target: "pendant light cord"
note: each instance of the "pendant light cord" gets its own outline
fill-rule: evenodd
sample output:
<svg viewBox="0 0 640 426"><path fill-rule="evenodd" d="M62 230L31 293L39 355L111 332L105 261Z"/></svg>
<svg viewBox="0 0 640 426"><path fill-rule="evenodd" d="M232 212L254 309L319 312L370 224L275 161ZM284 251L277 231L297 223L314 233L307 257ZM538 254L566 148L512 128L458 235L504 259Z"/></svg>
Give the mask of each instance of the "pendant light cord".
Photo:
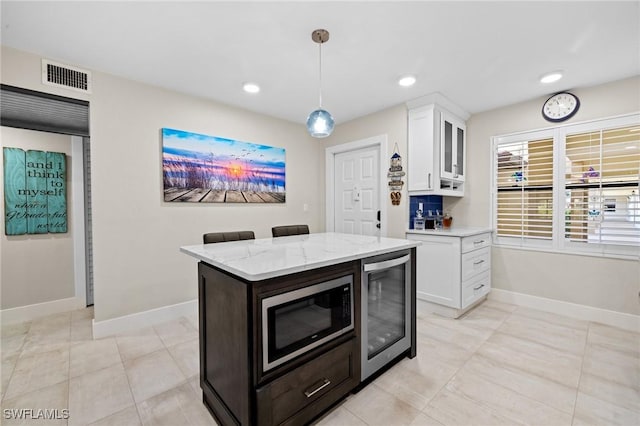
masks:
<svg viewBox="0 0 640 426"><path fill-rule="evenodd" d="M322 40L319 44L319 107L321 110L322 106L322 56L321 49L323 42L322 44Z"/></svg>

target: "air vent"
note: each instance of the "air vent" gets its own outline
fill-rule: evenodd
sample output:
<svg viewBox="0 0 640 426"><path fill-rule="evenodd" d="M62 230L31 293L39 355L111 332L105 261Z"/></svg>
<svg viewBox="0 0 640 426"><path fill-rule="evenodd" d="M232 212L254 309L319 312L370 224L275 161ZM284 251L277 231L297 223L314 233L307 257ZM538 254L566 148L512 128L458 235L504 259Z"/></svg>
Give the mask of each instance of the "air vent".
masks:
<svg viewBox="0 0 640 426"><path fill-rule="evenodd" d="M43 59L42 62L42 83L48 85L70 89L86 93L91 93L91 72L63 64L58 63Z"/></svg>

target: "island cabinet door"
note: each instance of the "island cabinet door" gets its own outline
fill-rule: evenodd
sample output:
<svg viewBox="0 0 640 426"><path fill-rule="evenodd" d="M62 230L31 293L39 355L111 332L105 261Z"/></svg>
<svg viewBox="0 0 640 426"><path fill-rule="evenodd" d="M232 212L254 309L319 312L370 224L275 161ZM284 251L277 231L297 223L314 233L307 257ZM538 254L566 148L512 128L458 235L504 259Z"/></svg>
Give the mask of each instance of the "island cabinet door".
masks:
<svg viewBox="0 0 640 426"><path fill-rule="evenodd" d="M251 424L250 396L252 392L250 386L251 368L248 329L249 331L249 321L247 301L248 297L248 288L246 284L202 262L199 265L199 326L200 348L200 385L203 391L203 401L214 412L219 424Z"/></svg>
<svg viewBox="0 0 640 426"><path fill-rule="evenodd" d="M318 357L314 360L299 367L256 390L257 410L258 425L295 425L304 424L308 422L352 390L359 382L359 378L356 374L356 365L358 357L355 351L357 339L353 338Z"/></svg>

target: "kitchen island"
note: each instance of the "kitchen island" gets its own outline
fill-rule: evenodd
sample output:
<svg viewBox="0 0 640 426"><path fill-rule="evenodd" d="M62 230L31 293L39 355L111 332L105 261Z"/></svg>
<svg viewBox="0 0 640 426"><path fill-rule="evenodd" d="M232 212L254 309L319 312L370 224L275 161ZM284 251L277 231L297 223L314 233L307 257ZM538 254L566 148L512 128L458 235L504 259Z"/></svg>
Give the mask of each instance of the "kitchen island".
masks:
<svg viewBox="0 0 640 426"><path fill-rule="evenodd" d="M334 233L320 233L303 235L180 247L182 252L198 259L199 293L200 377L204 403L220 424L304 424L318 416L355 389L365 384L387 365L405 356L415 357L415 247L421 243L407 240ZM384 332L367 339L367 325L377 309L385 309L382 318L399 318L383 321ZM369 329L380 329L379 318ZM389 346L388 350L378 349L375 345ZM403 283L398 293L393 287ZM368 288L373 288L376 294L369 294Z"/></svg>

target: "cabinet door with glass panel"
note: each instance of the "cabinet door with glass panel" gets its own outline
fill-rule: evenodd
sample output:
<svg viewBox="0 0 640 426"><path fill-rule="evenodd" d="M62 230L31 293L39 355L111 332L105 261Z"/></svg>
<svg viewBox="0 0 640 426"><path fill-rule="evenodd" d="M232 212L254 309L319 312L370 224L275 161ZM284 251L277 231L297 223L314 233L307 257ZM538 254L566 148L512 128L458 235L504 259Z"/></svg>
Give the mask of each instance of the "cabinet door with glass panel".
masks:
<svg viewBox="0 0 640 426"><path fill-rule="evenodd" d="M460 120L444 111L441 114L441 178L462 182L465 180L465 162L466 128L465 124Z"/></svg>

